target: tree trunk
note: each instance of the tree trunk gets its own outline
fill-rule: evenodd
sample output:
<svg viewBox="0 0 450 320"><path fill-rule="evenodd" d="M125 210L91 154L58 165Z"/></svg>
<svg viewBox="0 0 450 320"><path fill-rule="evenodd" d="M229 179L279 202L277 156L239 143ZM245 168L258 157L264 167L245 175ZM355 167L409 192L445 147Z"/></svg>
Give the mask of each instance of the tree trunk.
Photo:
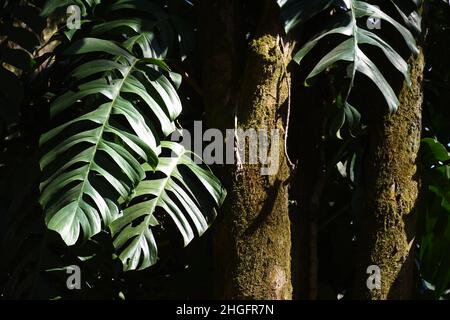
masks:
<svg viewBox="0 0 450 320"><path fill-rule="evenodd" d="M214 260L218 298L237 299L290 299L292 294L290 262L291 243L288 210L288 188L287 181L290 174L284 151L284 133L288 103L290 76L286 69L286 65L290 60L291 48L283 43L283 30L279 21L279 10L274 1L264 1L264 8L256 34L247 46L247 59L245 67L239 66L237 61L246 55L239 55L240 39L232 38L240 33L236 29L240 5L239 1L208 1L202 1L200 21L204 21L201 32L205 45L204 52L204 70L203 85L205 89L206 115L209 125L225 129L246 129L266 130L270 138L268 147L269 153L278 143L279 170L272 175L261 175L262 164L247 164L244 158L242 165L234 165L223 168L219 172L227 188L228 196L218 220L215 225ZM272 129L278 129L279 137L270 136ZM250 147L245 146L246 156Z"/></svg>
<svg viewBox="0 0 450 320"><path fill-rule="evenodd" d="M416 160L420 144L423 94L422 89L422 80L424 65L423 52L417 56L410 59L412 87L403 84L399 96L400 106L396 113L389 115L381 111L380 106L372 106L374 111L369 122L369 144L365 160L363 176L365 188L365 209L361 216L361 226L358 238L359 249L358 254L354 298L363 299L406 299L411 298L413 286L415 217L413 213L417 204L419 191L419 179L416 173ZM381 274L380 285L378 289L374 277L368 279L370 275L366 269L370 266L378 266Z"/></svg>

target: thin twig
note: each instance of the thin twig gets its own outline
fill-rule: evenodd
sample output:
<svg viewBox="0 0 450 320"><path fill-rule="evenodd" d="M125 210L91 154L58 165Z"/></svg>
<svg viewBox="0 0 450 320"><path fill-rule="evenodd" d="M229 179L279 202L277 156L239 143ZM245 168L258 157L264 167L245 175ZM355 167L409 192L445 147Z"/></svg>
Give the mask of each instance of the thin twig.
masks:
<svg viewBox="0 0 450 320"><path fill-rule="evenodd" d="M291 82L287 72L286 66L288 62L286 60L286 56L287 54L285 49L285 45L282 38L280 37L279 39L281 44L281 48L283 56L283 65L282 63L283 71L283 77L286 79L288 92L287 103L287 115L285 131L284 144L284 151L288 164L292 171L294 171L296 167L296 164L294 164L289 155L288 150L288 138L290 121L291 113Z"/></svg>

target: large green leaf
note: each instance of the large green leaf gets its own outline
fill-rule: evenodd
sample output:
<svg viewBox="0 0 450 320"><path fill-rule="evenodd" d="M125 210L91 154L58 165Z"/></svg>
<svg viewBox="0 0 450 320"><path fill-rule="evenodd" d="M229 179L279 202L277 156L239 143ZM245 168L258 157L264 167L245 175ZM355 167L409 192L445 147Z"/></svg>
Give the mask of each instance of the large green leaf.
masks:
<svg viewBox="0 0 450 320"><path fill-rule="evenodd" d="M166 137L175 130L174 122L181 112L181 103L175 88L179 88L181 76L173 73L161 58L166 56L171 46L180 42L179 54L184 53L181 42L188 38L183 27L183 21L171 15L156 2L139 0L119 0L109 3L93 0L79 0L83 2L82 13L87 22L78 30L73 30L60 46L70 45L56 58L73 67L69 77L70 90L63 82L63 93L53 100L50 109L50 116L59 125L42 135L40 141L44 154L40 161L42 173L40 202L44 210L47 227L58 232L68 246L89 238L100 232L125 221L145 209L145 205L137 206L137 194L152 188L161 188L161 181L152 174L155 169L167 173L170 178L161 190L171 195L172 200L162 195L158 205L166 204L166 210L182 233L185 244L192 239L194 233L187 220L192 221L198 234L204 233L215 214L214 203L222 203L222 186L210 172L186 160L185 152L168 157L160 157L161 148L159 140ZM153 264L156 258L156 247L149 228L141 240L149 244L143 263L134 261L127 269L133 269L139 263L141 269ZM176 171L169 172L164 163L178 160L176 167L185 166L195 175L196 184L179 169L181 188L176 182ZM61 3L49 0L43 14L47 14L61 7ZM179 149L170 143L164 143L167 148ZM149 217L145 222L150 226L155 222ZM185 218L180 210L189 209ZM77 4L78 0L65 2Z"/></svg>
<svg viewBox="0 0 450 320"><path fill-rule="evenodd" d="M350 79L350 85L344 101L344 105L349 104L348 100L352 91L356 74L360 73L366 76L373 81L383 95L391 112L396 112L399 102L396 95L391 86L374 62L363 52L362 45L368 45L379 48L395 68L402 73L409 85L411 82L409 76L408 64L387 42L370 30L363 29L358 23L358 18L368 17L381 19L391 24L402 36L412 52L417 53L418 51L414 38L410 31L378 8L364 1L352 0L343 1L347 10L342 13L338 13L334 19L337 23L330 29L326 29L302 46L302 48L294 55L294 61L300 64L305 56L322 40L327 37L332 35L345 36L349 38L342 42L324 56L311 71L307 77L306 81L327 69L339 61L344 61L350 63L349 73ZM298 6L298 15L301 16L307 5L301 6L302 1L298 0L296 1L288 1L285 5L290 4L291 8L295 2ZM325 10L331 3L322 0L321 8L316 8L313 12L319 12ZM342 124L347 121L351 127L355 124L350 122L356 117L347 118L344 114L344 120ZM318 0L314 5L320 5ZM340 9L344 9L341 4Z"/></svg>
<svg viewBox="0 0 450 320"><path fill-rule="evenodd" d="M76 103L89 104L85 107L92 110L51 130L42 136L40 142L42 146L48 143L53 147L40 159L45 178L40 187L42 192L40 200L45 212L45 219L49 228L60 233L66 244L73 245L79 238L82 232L84 240L96 234L102 229L102 224L106 226L117 218L119 211L115 197L105 193L109 185L118 196L126 198L145 176L141 166L143 161L153 168L157 165L160 151L159 138L155 126L149 119L156 118L163 136L167 136L175 129L174 121L181 111L181 103L174 88L161 72L157 71L156 66L165 66L156 59L139 59L118 45L110 41L92 38L87 38L74 43L65 54L86 54L97 52L113 54L113 60L93 60L81 65L73 71L72 75L80 84L76 91L68 91L56 99L51 106L51 115L56 116ZM98 72L102 77L95 80L89 79ZM99 105L92 108L91 103ZM65 132L73 132L70 136Z"/></svg>
<svg viewBox="0 0 450 320"><path fill-rule="evenodd" d="M141 182L134 191L128 205L125 209L122 216L113 222L110 227L114 240L114 245L124 266L124 270L144 269L156 263L157 257L157 245L152 231L159 223L155 213L158 208L171 218L183 238L184 245L186 245L194 238L195 234L202 235L216 216L216 207L222 204L226 193L220 183L211 172L197 165L191 158L191 153L186 151L182 145L172 142L162 142L162 147L168 149L172 152L171 156L160 157L156 172L152 173L152 168L147 165L143 166L149 177ZM189 173L194 176L195 181L190 177Z"/></svg>

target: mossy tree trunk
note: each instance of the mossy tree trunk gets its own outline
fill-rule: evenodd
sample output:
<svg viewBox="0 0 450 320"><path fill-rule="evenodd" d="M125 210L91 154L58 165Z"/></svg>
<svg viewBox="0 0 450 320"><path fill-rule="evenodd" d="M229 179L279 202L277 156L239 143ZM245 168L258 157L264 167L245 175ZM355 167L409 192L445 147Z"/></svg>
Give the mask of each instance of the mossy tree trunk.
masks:
<svg viewBox="0 0 450 320"><path fill-rule="evenodd" d="M290 260L291 243L288 210L288 188L287 181L290 174L284 151L284 137L288 104L290 76L286 69L292 51L287 41L283 37L283 30L279 20L279 11L275 1L264 1L264 8L255 35L248 40L236 30L239 19L243 14L239 1L209 1L203 1L201 8L202 20L201 32L204 45L204 68L203 87L205 88L206 116L209 126L225 129L235 128L244 130L251 129L265 129L271 138L269 142L268 150L272 150L278 143L279 170L273 175L261 175L261 164L248 164L243 160L242 166L234 165L221 168L219 172L228 190L227 200L213 230L215 234L214 249L215 281L218 298L239 299L290 299L292 295ZM272 129L278 129L279 140L277 144L270 135ZM239 60L246 61L244 66L239 65Z"/></svg>
<svg viewBox="0 0 450 320"><path fill-rule="evenodd" d="M424 65L424 58L422 52L419 55L410 59L412 86L403 85L399 97L400 105L398 111L394 114L380 111L379 106L373 106L369 127L369 144L363 169L365 210L361 214L361 226L358 237L359 247L355 285L354 298L363 299L407 299L411 297L413 289L415 208L417 204L419 192L419 179L417 175L416 160L420 145L423 95L422 90L422 80ZM370 290L367 285L367 280L370 274L366 273L368 266L378 266L381 273L381 287Z"/></svg>

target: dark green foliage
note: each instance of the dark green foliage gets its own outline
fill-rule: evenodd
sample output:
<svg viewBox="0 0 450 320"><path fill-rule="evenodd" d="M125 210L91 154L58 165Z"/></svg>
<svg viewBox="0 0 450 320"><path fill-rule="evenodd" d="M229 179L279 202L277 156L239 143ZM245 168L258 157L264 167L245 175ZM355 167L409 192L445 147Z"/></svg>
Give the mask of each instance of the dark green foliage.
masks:
<svg viewBox="0 0 450 320"><path fill-rule="evenodd" d="M422 142L421 157L421 173L423 177L423 193L420 241L418 260L421 281L418 287L423 296L437 298L441 297L448 298L450 282L450 261L448 253L450 245L450 158L449 154L450 146L450 132L449 128L450 116L448 105L450 89L450 63L448 59L442 59L450 54L450 48L446 45L450 40L450 9L446 1L433 1L428 5L429 16L426 22L429 29L425 45L426 59L427 63L425 75L424 132L425 137Z"/></svg>
<svg viewBox="0 0 450 320"><path fill-rule="evenodd" d="M178 244L180 231L184 247L195 237L204 233L216 216L216 208L223 202L225 191L209 169L195 163L179 144L163 141L176 129L175 121L183 109L177 91L182 77L171 71L163 59L169 55L180 60L189 46L182 44L190 30L181 30L182 37L176 32L183 24L182 19L173 17L156 1L121 1L83 1L48 1L43 11L36 7L34 12L41 25L27 24L35 33L26 29L20 34L8 31L16 19L14 5L6 4L11 20L1 19L6 25L7 42L3 42L2 61L20 69L11 71L2 68L5 82L20 89L5 88L3 97L16 103L17 107L1 119L5 129L14 128L15 122L24 123L17 109L30 106L39 107L40 118L46 120L33 126L35 136L29 139L29 150L34 154L26 159L18 159L17 168L6 157L2 167L2 189L12 180L20 184L11 190L12 198L2 203L2 251L10 249L2 261L3 295L7 297L56 297L66 291L64 278L69 264L84 265L86 261L94 261L104 277L101 265L116 257L124 263L124 270L144 269L154 265L158 258L157 242L160 237ZM50 39L59 42L51 54L40 55L41 37L47 15L61 10L63 15L68 4L79 4L82 8L83 19L80 30L66 30L64 18L59 30ZM32 64L33 60L47 62L47 67L39 70ZM34 88L36 95L24 94L24 84ZM20 46L17 53L8 48L13 41ZM174 152L171 157L161 151L163 145ZM36 166L39 157L42 172L38 191L39 170ZM8 147L1 156L14 156ZM122 271L114 261L116 277ZM106 255L101 254L100 247L109 248ZM43 213L35 201L39 195ZM5 142L14 138L1 134ZM153 229L159 235L155 238L152 234ZM40 133L39 146L36 137Z"/></svg>
<svg viewBox="0 0 450 320"><path fill-rule="evenodd" d="M194 248L180 249L205 232L215 218L217 208L224 201L225 191L207 167L193 163L189 153L179 145L165 140L176 129L179 116L200 119L202 94L195 82L201 73L200 50L196 43L195 0L192 8L187 1L133 0L103 1L99 0L10 1L2 0L0 7L0 296L6 298L112 298L196 297L197 285L203 289L209 286L207 275L209 259L208 244L194 241ZM416 259L418 298L447 298L450 284L450 129L450 72L450 11L447 0L428 1L428 14L423 21L417 9L423 1L392 0L384 3L380 10L371 7L381 1L329 0L278 0L286 32L314 37L299 37L298 52L294 59L299 64L300 84L310 77L311 87L303 90L328 92L307 108L325 107L324 123L315 124L323 135L326 178L318 211L319 253L319 297L335 299L338 293L346 294L351 286L357 225L363 218L361 196L365 188L361 174L367 140L363 104L367 91L360 91L358 73L371 79L383 95L391 112L395 111L399 100L391 86L395 69L409 82L407 65L396 44L387 41L379 31L366 29L365 21L370 16L380 17L392 25L400 40L413 52L417 50L415 41L426 28L428 37L423 39L427 64L425 76L424 129L418 174L423 178L419 217L420 229ZM80 5L82 15L81 30L68 30L64 24L67 5ZM66 285L69 265L81 265L83 277L82 291L68 291ZM391 71L372 58L373 49L378 50ZM254 21L248 20L245 27L252 31ZM182 82L180 73L189 80L191 87ZM303 102L302 98L293 99L292 105ZM53 43L45 38L51 31ZM291 118L294 128L299 119ZM53 34L55 22L60 29ZM201 246L204 254L194 251ZM316 89L316 83L327 85ZM196 266L186 271L187 264Z"/></svg>
<svg viewBox="0 0 450 320"><path fill-rule="evenodd" d="M366 30L365 18L360 20L353 31L345 29L352 20L346 17L360 1L288 1L279 1L287 32L295 33L300 28L311 27L308 23L312 18L320 16L313 29L320 30L314 40L307 42L300 36L300 50L294 60L299 63L303 74L310 78L323 71L327 74L302 93L320 91L324 88L314 88L314 85L326 85L335 96L323 99L327 112L328 134L322 147L328 164L326 169L328 180L321 196L323 200L319 210L319 264L321 297L334 298L330 293L347 293L351 285L353 252L357 239L356 228L359 220L364 219L361 196L365 188L361 181L360 167L365 162L364 149L367 144L365 119L360 114L365 105L356 105L355 109L348 104L347 98L356 97L356 102L369 100L367 88L353 87L355 78L350 76L350 86L343 89L341 84L346 70L333 65L337 59L353 62L351 57L347 55L351 47L343 46L338 50L328 49L342 42L342 35L361 41L358 33L366 33L375 41L378 30ZM391 1L391 12L398 13L398 22L402 22L415 36L419 36L422 29L428 28L425 49L427 64L425 76L424 127L424 138L419 166L422 180L422 205L418 213L421 231L417 254L419 296L426 297L430 296L441 297L449 285L449 265L447 252L450 247L448 240L448 220L449 164L448 159L449 127L448 106L449 62L442 56L447 56L448 28L450 9L446 1L430 1L427 5L427 18L424 23L416 9L422 5L423 1ZM378 44L366 42L365 51L368 43L382 49L392 64L397 64L408 79L406 63L393 49L386 52L389 45L376 40ZM315 46L321 45L320 55L324 57L311 72L310 62L303 58ZM391 108L395 112L396 96L390 102L385 95L392 89L380 88L381 81L376 81ZM329 15L329 26L321 21ZM382 4L381 10L387 9L390 5ZM381 1L367 1L379 5ZM364 96L361 101L358 89ZM333 272L340 269L338 277ZM336 134L341 141L334 138Z"/></svg>

